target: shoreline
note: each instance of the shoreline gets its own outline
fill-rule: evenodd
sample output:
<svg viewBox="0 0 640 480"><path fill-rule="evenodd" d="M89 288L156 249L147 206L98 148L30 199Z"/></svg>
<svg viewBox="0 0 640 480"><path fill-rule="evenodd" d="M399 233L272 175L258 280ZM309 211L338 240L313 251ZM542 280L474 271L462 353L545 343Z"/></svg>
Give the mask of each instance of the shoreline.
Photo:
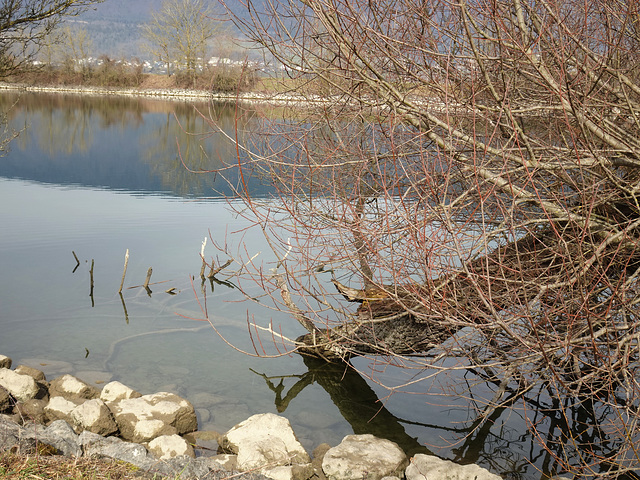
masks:
<svg viewBox="0 0 640 480"><path fill-rule="evenodd" d="M207 101L243 103L250 105L264 105L282 107L302 107L321 106L325 108L341 104L341 96L332 97L310 94L301 95L294 93L285 93L252 91L234 94L228 94L203 90L174 88L114 87L98 87L74 85L36 85L21 83L9 83L0 81L0 93L9 91L20 92L63 94L83 96L137 98L145 98L153 100L192 102L203 102ZM411 97L413 103L435 113L470 113L467 108L458 104L446 104L440 101L417 97ZM353 106L358 104L349 99L348 104ZM378 105L374 108L389 109L383 105Z"/></svg>
<svg viewBox="0 0 640 480"><path fill-rule="evenodd" d="M80 95L97 96L144 97L153 99L164 100L199 101L210 100L224 102L266 103L284 105L294 102L329 103L329 99L319 97L315 98L301 97L290 94L255 92L247 92L236 94L228 94L199 90L181 89L177 88L163 89L127 87L118 88L114 87L94 87L67 85L35 85L0 82L0 92L11 91L41 93L54 93Z"/></svg>

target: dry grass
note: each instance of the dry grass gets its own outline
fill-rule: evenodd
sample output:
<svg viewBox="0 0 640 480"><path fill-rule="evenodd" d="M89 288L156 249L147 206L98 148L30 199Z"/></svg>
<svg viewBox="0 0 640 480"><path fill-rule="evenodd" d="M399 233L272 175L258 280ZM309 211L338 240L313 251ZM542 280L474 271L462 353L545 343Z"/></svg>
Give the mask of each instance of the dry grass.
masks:
<svg viewBox="0 0 640 480"><path fill-rule="evenodd" d="M144 480L160 479L160 477L137 470L135 466L127 463L106 459L77 458L55 455L51 456L43 455L22 455L8 452L0 453L0 479L50 480Z"/></svg>
<svg viewBox="0 0 640 480"><path fill-rule="evenodd" d="M170 77L166 75L150 74L146 74L143 79L140 88L145 89L169 89L175 87L174 77Z"/></svg>

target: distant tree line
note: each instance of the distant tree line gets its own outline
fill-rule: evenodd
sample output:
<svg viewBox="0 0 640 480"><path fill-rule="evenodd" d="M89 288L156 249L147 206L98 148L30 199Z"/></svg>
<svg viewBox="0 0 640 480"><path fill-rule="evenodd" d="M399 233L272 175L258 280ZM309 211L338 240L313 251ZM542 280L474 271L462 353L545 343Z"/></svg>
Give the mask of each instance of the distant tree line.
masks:
<svg viewBox="0 0 640 480"><path fill-rule="evenodd" d="M28 0L18 1L0 0L0 34L0 77L7 81L54 84L77 84L97 86L142 86L148 76L144 72L144 63L137 59L114 58L106 54L96 55L90 33L84 28L69 22L62 22L64 16L77 15L89 6L103 0ZM166 0L158 11L152 12L151 21L142 27L142 35L146 42L144 52L166 66L167 79L155 83L164 88L173 87L207 89L226 92L244 90L253 87L257 79L255 70L246 61L230 60L232 56L238 57L239 48L235 46L222 21L204 0Z"/></svg>
<svg viewBox="0 0 640 480"><path fill-rule="evenodd" d="M51 34L64 16L76 16L92 4L100 3L104 0L0 0L0 78L5 78L12 73L32 61L40 50L49 40Z"/></svg>
<svg viewBox="0 0 640 480"><path fill-rule="evenodd" d="M153 12L151 22L143 26L143 35L148 42L148 51L153 58L166 65L167 76L176 75L180 84L196 87L210 86L202 83L208 81L213 89L225 91L250 88L255 81L255 72L250 69L247 62L230 62L230 57L234 49L223 22L210 5L202 0L165 0L159 11ZM217 53L213 62L213 42Z"/></svg>

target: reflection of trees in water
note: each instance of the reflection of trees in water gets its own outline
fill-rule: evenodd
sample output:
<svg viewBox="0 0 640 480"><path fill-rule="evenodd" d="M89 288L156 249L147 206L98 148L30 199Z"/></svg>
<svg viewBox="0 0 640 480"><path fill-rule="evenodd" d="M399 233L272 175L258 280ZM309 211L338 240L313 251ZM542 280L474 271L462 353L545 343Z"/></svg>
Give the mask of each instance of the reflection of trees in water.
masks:
<svg viewBox="0 0 640 480"><path fill-rule="evenodd" d="M306 373L294 376L299 379L285 394L283 377L268 377L264 374L260 374L265 380L270 389L275 393L275 404L278 412L284 412L292 400L306 387L314 383L318 384L327 392L345 420L350 424L355 434L363 434L367 433L396 442L409 455L417 453L429 453L428 449L419 443L417 439L407 434L401 420L396 417L383 406L375 393L363 378L353 370L340 364L326 362L310 357L303 357L304 362L308 369ZM278 379L279 383L275 385L271 380Z"/></svg>
<svg viewBox="0 0 640 480"><path fill-rule="evenodd" d="M61 153L67 155L86 152L93 142L93 133L89 125L91 117L90 111L77 105L65 105L49 96L41 98L31 95L24 95L8 115L13 123L23 124L26 128L17 140L19 146L23 149L27 145L35 142L43 152L47 153L54 159ZM37 117L31 114L38 112ZM3 94L3 104L5 99Z"/></svg>
<svg viewBox="0 0 640 480"><path fill-rule="evenodd" d="M468 420L452 424L448 416L417 422L397 417L386 408L368 383L354 369L339 363L329 363L321 359L303 356L303 361L308 369L305 373L271 377L257 372L275 394L275 405L278 412L283 412L306 387L316 383L325 390L355 434L370 434L396 442L410 456L418 453L437 454L406 432L404 425L414 425L432 431L435 436L447 439L455 444L451 449L451 461L462 464L477 463L507 478L531 478L543 474L552 476L561 472L556 457L567 449L578 449L585 455L604 458L617 450L617 444L600 427L603 417L610 414L592 398L565 400L564 405L540 391L532 392L523 398L520 391L507 392L504 401L488 415L482 414L482 400L475 410L469 410ZM526 422L535 422L538 434L545 429L548 433L543 448L539 448L531 430L519 428L524 418ZM527 451L514 451L514 442L519 445L530 445ZM518 409L518 404L532 412L532 417ZM638 478L629 473L619 480ZM572 445L572 440L579 439L579 443ZM291 378L296 382L289 386ZM455 403L453 394L449 400Z"/></svg>
<svg viewBox="0 0 640 480"><path fill-rule="evenodd" d="M175 104L174 110L155 123L145 138L141 140L145 146L145 153L144 161L151 167L151 172L161 178L163 186L181 195L214 195L217 175L210 172L225 170L234 167L228 163L235 155L233 145L219 133L212 133L207 119L199 114L203 106L207 112L215 112L221 127L231 134L234 127L234 111L232 107L223 104L201 105Z"/></svg>
<svg viewBox="0 0 640 480"><path fill-rule="evenodd" d="M23 132L18 141L22 146L35 141L42 150L53 156L59 152L68 155L85 152L92 146L94 131L92 127L95 123L102 128L116 127L123 130L138 126L143 122L143 114L149 107L146 100L118 97L69 95L40 93L36 94L3 93L0 97L0 109L8 114L8 118L17 126L23 125L29 127ZM28 122L33 122L37 119L36 123L25 125ZM32 114L37 113L37 117Z"/></svg>
<svg viewBox="0 0 640 480"><path fill-rule="evenodd" d="M221 133L215 132L210 123L212 117L216 118L218 126L235 138L234 128L245 128L249 122L241 116L236 123L236 107L222 103L168 101L139 98L34 93L20 94L8 92L0 95L0 110L7 113L11 127L17 130L24 129L14 146L26 151L35 145L47 155L35 155L30 161L30 169L55 169L66 177L81 178L89 184L102 184L109 181L104 177L87 173L97 168L112 169L111 162L103 163L103 156L118 155L118 148L125 149L127 142L134 142L130 148L137 151L122 151L119 160L145 164L150 168L140 171L132 165L127 165L127 175L146 175L142 185L161 183L163 190L190 196L217 195L216 189L228 192L226 181L235 185L237 164L233 144ZM104 137L110 129L121 133L123 145L105 144L108 150L97 152L95 158L86 158L91 149L104 144ZM134 186L132 182L125 182L125 188ZM225 173L224 179L213 171ZM113 182L120 188L121 184L117 179ZM77 174L86 169L87 174Z"/></svg>

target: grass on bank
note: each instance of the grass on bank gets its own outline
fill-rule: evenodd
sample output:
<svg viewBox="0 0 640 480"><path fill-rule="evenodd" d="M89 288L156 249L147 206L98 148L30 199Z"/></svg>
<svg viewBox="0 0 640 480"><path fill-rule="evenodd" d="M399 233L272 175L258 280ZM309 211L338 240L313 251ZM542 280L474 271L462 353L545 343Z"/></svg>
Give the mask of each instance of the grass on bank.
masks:
<svg viewBox="0 0 640 480"><path fill-rule="evenodd" d="M76 458L57 455L27 454L20 454L9 452L2 452L0 456L0 479L23 480L137 480L159 480L160 477L139 470L131 464L107 459L87 458Z"/></svg>
<svg viewBox="0 0 640 480"><path fill-rule="evenodd" d="M40 66L36 67L28 66L15 69L0 80L9 83L15 83L32 85L63 86L105 87L118 88L177 88L182 89L205 90L220 93L230 93L252 91L260 79L256 72L242 66L221 66L208 68L194 76L181 72L169 76L149 73L143 73L141 65L132 65L122 62L117 62L106 58L100 66L87 66L81 70L65 67Z"/></svg>
<svg viewBox="0 0 640 480"><path fill-rule="evenodd" d="M100 67L89 67L84 71L78 71L69 68L45 66L17 68L0 80L7 83L54 87L59 86L152 89L185 89L210 91L214 93L224 93L231 94L251 92L273 94L327 95L332 93L324 83L303 78L289 78L285 76L272 77L264 75L241 66L211 67L200 73L194 78L179 72L171 75L152 73L143 73L139 67L106 59Z"/></svg>

